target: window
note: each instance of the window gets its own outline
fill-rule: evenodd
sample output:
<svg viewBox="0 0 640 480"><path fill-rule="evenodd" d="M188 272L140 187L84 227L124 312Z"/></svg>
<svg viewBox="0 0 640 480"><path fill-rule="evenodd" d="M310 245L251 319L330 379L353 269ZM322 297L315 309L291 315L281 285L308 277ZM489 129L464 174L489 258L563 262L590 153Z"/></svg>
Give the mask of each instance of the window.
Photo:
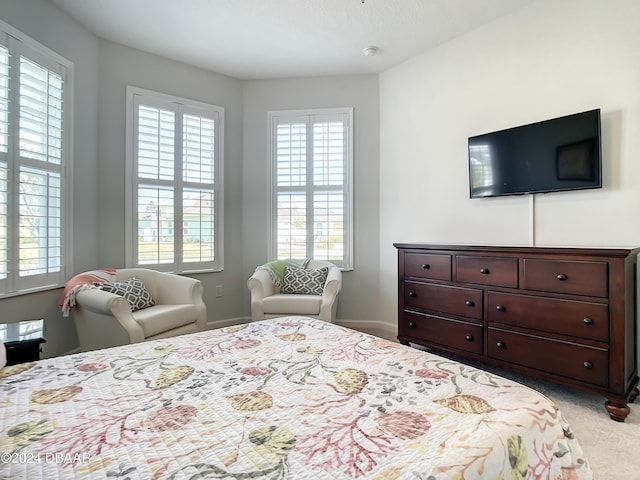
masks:
<svg viewBox="0 0 640 480"><path fill-rule="evenodd" d="M0 295L11 295L59 285L66 281L66 273L70 260L70 190L68 186L70 128L71 124L71 99L67 92L72 91L72 64L8 25L0 22Z"/></svg>
<svg viewBox="0 0 640 480"><path fill-rule="evenodd" d="M270 150L272 179L271 254L273 258L311 258L330 261L344 269L352 269L352 124L353 110L349 108L300 111L278 111L269 113L271 146Z"/></svg>
<svg viewBox="0 0 640 480"><path fill-rule="evenodd" d="M127 88L127 176L127 246L127 265L180 273L222 269L222 165L224 108L131 87Z"/></svg>
<svg viewBox="0 0 640 480"><path fill-rule="evenodd" d="M43 333L44 320L26 320L26 321L4 324L0 324L0 342L5 343L11 341L22 341L41 338Z"/></svg>
<svg viewBox="0 0 640 480"><path fill-rule="evenodd" d="M491 153L491 149L489 144L485 144L481 145L473 145L469 146L470 160L470 172L473 188L486 193L493 193L494 178L493 171L493 163Z"/></svg>

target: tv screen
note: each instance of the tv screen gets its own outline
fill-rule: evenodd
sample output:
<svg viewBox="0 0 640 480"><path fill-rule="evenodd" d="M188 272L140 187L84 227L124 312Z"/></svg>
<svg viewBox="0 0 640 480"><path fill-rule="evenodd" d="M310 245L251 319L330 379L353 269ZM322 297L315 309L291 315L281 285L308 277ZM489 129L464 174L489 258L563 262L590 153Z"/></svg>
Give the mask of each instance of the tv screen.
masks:
<svg viewBox="0 0 640 480"><path fill-rule="evenodd" d="M600 109L588 111L471 137L468 140L470 197L473 198L598 188L602 187L600 124Z"/></svg>

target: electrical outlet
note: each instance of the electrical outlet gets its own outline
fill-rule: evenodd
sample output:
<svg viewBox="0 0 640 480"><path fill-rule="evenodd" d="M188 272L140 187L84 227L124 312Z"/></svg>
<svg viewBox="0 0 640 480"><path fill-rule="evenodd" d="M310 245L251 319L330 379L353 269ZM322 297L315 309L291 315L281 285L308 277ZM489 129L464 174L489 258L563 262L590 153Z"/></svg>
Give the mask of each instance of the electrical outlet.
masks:
<svg viewBox="0 0 640 480"><path fill-rule="evenodd" d="M222 297L223 295L223 287L222 285L218 285L217 287L216 285L216 297Z"/></svg>

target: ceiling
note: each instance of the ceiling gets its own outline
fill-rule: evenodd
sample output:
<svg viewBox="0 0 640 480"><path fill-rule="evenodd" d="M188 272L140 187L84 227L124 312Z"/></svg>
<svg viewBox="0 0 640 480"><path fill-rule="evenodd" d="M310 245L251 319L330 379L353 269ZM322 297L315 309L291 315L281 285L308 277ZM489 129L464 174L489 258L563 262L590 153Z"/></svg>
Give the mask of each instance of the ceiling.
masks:
<svg viewBox="0 0 640 480"><path fill-rule="evenodd" d="M240 79L252 79L378 73L446 41L526 6L536 0L49 0L98 36L105 39ZM373 45L379 49L375 56L364 56L363 48Z"/></svg>

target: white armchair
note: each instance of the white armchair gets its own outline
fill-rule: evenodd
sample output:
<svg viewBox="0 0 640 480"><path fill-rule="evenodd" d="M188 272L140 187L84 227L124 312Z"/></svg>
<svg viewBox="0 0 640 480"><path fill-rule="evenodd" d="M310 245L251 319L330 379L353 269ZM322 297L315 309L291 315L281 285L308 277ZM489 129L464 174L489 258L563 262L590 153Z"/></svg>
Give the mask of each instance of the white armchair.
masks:
<svg viewBox="0 0 640 480"><path fill-rule="evenodd" d="M82 290L77 293L75 307L73 311L81 349L83 351L105 348L113 346L181 335L206 330L207 310L202 298L203 288L199 280L142 268L116 269L116 281L123 281L135 276L141 279L156 304L133 312L128 301L122 296L95 288Z"/></svg>
<svg viewBox="0 0 640 480"><path fill-rule="evenodd" d="M251 294L251 312L253 321L292 315L300 315L314 318L318 318L331 323L335 323L338 296L342 285L341 270L332 263L318 260L311 260L306 268L315 270L324 267L328 267L328 275L321 295L314 295L281 293L281 288L273 282L270 272L265 269L257 269L246 282Z"/></svg>

